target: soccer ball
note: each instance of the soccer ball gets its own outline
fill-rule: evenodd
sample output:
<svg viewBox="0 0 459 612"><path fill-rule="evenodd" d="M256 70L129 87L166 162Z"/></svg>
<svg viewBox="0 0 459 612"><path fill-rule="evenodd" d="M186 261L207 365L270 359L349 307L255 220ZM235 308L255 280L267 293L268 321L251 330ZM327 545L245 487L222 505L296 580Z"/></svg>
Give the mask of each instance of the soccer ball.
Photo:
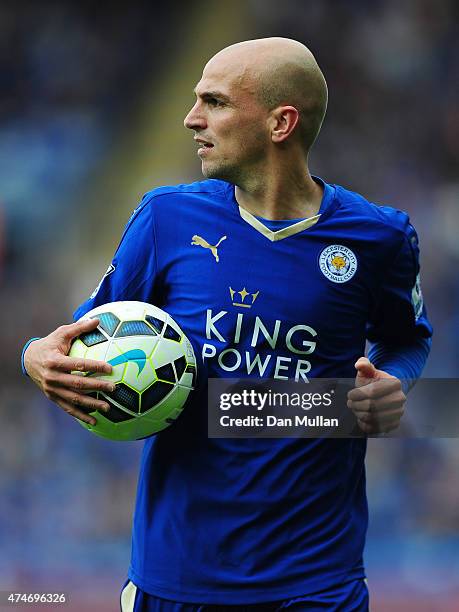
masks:
<svg viewBox="0 0 459 612"><path fill-rule="evenodd" d="M80 424L97 435L114 440L136 440L152 435L168 427L180 414L190 392L193 388L196 371L196 361L191 343L177 324L166 312L150 304L132 301L122 301L105 304L90 311L81 319L98 318L100 322L95 330L81 335L72 343L69 356L106 361L112 365L112 373L100 377L114 382L116 386L114 393L96 392L90 394L110 404L109 412L91 412L98 422L93 426L79 420Z"/></svg>

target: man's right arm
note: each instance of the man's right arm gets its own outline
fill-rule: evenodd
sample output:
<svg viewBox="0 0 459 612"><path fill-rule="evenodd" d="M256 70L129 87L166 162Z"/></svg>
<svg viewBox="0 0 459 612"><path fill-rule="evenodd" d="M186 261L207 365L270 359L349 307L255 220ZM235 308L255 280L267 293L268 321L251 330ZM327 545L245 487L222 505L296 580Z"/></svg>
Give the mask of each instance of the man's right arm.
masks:
<svg viewBox="0 0 459 612"><path fill-rule="evenodd" d="M98 322L97 318L78 321L69 325L63 325L44 338L34 340L24 349L22 362L24 370L43 392L50 399L68 413L90 424L95 424L95 419L86 413L96 410L109 410L109 405L105 402L92 397L87 394L94 391L113 392L112 382L71 372L105 375L111 374L112 367L107 363L93 360L67 357L73 340L81 334L96 329ZM153 288L156 277L156 267L153 212L150 204L153 194L148 194L129 220L122 238L111 264L99 285L90 298L75 311L74 318L79 319L90 310L105 303L122 300L133 300L149 302L153 299Z"/></svg>

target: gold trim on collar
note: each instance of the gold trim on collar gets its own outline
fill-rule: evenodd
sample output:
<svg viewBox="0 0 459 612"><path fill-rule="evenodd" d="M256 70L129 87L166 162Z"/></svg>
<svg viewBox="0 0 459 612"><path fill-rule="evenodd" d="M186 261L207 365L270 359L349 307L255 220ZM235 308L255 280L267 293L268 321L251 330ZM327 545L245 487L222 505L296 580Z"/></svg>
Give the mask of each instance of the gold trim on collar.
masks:
<svg viewBox="0 0 459 612"><path fill-rule="evenodd" d="M245 221L261 234L273 242L278 241L301 232L315 224L321 216L320 213L314 216L300 221L296 223L276 231L272 231L267 227L258 219L246 210L239 206L239 211L242 218Z"/></svg>

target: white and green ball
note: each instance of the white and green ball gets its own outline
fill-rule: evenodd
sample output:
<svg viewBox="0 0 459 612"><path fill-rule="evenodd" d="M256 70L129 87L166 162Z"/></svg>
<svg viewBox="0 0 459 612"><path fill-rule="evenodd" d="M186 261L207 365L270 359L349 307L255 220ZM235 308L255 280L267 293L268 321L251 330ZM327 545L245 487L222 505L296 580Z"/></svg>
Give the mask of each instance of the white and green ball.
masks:
<svg viewBox="0 0 459 612"><path fill-rule="evenodd" d="M100 306L85 314L81 320L98 318L100 322L96 329L80 336L73 342L69 355L73 357L106 361L112 365L112 374L96 376L114 382L116 386L114 393L99 392L90 394L110 404L110 412L89 412L98 421L95 426L79 421L85 427L97 435L114 440L134 440L146 437L165 429L180 415L190 392L193 388L196 374L196 361L191 343L175 321L166 312L150 304L132 301L119 301Z"/></svg>

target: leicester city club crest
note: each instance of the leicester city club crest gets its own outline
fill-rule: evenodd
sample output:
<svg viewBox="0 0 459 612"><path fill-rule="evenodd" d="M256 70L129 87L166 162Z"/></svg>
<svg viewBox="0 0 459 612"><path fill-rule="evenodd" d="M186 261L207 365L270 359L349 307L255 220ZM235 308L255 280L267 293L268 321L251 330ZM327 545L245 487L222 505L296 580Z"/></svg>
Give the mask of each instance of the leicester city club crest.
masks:
<svg viewBox="0 0 459 612"><path fill-rule="evenodd" d="M319 266L323 274L331 281L337 283L344 283L351 279L354 275L357 269L357 259L353 251L346 247L341 245L331 245L323 249L319 257Z"/></svg>

